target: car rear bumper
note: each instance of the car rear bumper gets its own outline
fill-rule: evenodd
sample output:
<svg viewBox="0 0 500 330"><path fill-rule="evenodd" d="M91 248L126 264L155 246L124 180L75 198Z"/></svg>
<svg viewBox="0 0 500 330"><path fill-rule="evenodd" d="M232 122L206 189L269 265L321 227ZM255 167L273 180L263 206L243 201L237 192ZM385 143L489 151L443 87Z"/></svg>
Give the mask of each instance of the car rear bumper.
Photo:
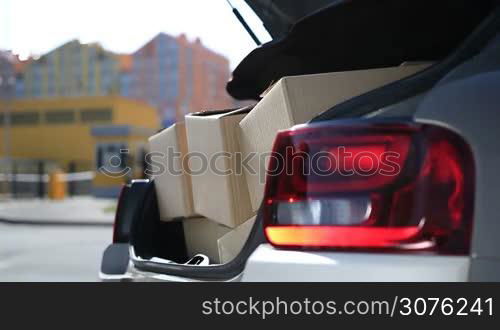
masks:
<svg viewBox="0 0 500 330"><path fill-rule="evenodd" d="M101 264L101 269L99 273L99 277L102 282L204 282L237 282L241 281L242 273L224 280L216 279L201 279L171 275L157 273L150 271L145 271L137 268L132 260L137 259L132 248L127 244L115 243L108 246L104 252ZM154 258L150 261L159 263L168 261Z"/></svg>
<svg viewBox="0 0 500 330"><path fill-rule="evenodd" d="M242 280L246 282L302 282L306 281L333 282L460 282L467 281L470 267L470 258L463 256L440 256L406 255L366 253L312 252L278 250L267 244L263 244L253 253L247 263Z"/></svg>
<svg viewBox="0 0 500 330"><path fill-rule="evenodd" d="M102 271L99 273L99 277L102 282L215 282L216 280L212 281L195 279L194 278L174 276L143 271L138 269L134 267L132 261L129 265L127 270L124 274L114 275L103 273ZM242 277L241 275L223 282L240 282Z"/></svg>
<svg viewBox="0 0 500 330"><path fill-rule="evenodd" d="M471 262L469 257L461 256L439 256L362 253L314 252L279 250L267 244L263 244L258 247L248 260L243 274L229 280L226 282L374 282L463 282L468 280ZM116 273L112 274L101 271L99 275L102 281L128 281L141 282L145 281L176 282L199 282L199 279L146 272L135 268L132 262L128 262L126 269L122 274Z"/></svg>

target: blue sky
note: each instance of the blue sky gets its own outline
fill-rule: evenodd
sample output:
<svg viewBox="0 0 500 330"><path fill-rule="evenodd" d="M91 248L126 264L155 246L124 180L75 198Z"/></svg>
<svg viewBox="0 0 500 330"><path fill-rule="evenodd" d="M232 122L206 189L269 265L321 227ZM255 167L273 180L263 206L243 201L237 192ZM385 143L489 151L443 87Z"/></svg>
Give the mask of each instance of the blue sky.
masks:
<svg viewBox="0 0 500 330"><path fill-rule="evenodd" d="M226 0L54 0L0 0L0 49L9 49L24 56L31 54L42 54L72 39L79 39L83 42L100 42L104 47L117 52L131 52L135 50L159 32L164 32L175 35L185 32L190 39L200 37L205 45L229 58L233 68L256 46L234 16ZM239 8L259 37L265 41L270 39L261 22L245 4L243 0L230 0L233 4Z"/></svg>

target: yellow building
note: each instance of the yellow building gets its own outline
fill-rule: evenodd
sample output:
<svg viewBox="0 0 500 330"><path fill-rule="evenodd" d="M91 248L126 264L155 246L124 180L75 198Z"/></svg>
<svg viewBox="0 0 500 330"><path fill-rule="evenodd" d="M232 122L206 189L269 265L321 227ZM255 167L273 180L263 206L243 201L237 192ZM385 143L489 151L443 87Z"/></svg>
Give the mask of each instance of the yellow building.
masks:
<svg viewBox="0 0 500 330"><path fill-rule="evenodd" d="M156 132L160 126L156 109L145 104L115 96L87 97L14 100L8 103L0 101L0 140L4 140L4 120L6 113L10 113L10 124L11 158L32 159L54 162L66 171L71 164L77 164L78 171L96 170L96 176L93 183L95 194L100 195L114 195L121 184L127 179L140 176L147 138ZM3 148L0 148L0 158L2 156ZM131 167L133 171L124 171Z"/></svg>

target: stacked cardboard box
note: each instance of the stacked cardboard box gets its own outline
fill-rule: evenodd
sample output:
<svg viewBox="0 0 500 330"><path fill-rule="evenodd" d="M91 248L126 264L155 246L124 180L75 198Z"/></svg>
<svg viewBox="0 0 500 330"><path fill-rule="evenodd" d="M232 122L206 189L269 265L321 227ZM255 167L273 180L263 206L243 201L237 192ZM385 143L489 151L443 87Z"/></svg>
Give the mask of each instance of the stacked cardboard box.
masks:
<svg viewBox="0 0 500 330"><path fill-rule="evenodd" d="M205 218L193 218L183 220L184 233L188 255L191 258L197 254L203 254L209 257L211 263L220 263L221 261L219 255L218 240L232 230L227 227Z"/></svg>
<svg viewBox="0 0 500 330"><path fill-rule="evenodd" d="M149 147L151 154L151 161L157 164L153 170L154 183L158 198L158 204L161 221L171 221L177 218L187 218L195 216L193 203L191 179L188 166L187 149L186 132L185 123L179 122L153 136L149 140Z"/></svg>
<svg viewBox="0 0 500 330"><path fill-rule="evenodd" d="M318 114L344 101L397 80L411 75L428 67L429 63L423 64L412 64L389 68L331 73L286 77L276 83L248 115L240 123L240 147L244 158L250 158L249 166L253 171L244 170L248 186L253 211L257 211L262 201L264 189L267 163L263 161L263 156L272 150L272 146L276 135L279 130L287 129L295 125L305 123ZM252 153L255 157L250 157Z"/></svg>
<svg viewBox="0 0 500 330"><path fill-rule="evenodd" d="M192 175L192 186L195 212L218 223L231 228L235 228L253 216L248 189L242 170L237 168L239 147L239 123L248 113L248 109L241 110L193 114L185 117L186 122L188 149L190 153L190 161L189 165Z"/></svg>
<svg viewBox="0 0 500 330"><path fill-rule="evenodd" d="M214 264L220 263L224 264L230 262L240 253L248 238L255 222L255 216L234 229L224 226L205 218L198 218L184 219L183 224L188 256L191 258L198 254L203 254L209 257L211 263Z"/></svg>
<svg viewBox="0 0 500 330"><path fill-rule="evenodd" d="M241 251L243 247L247 241L251 231L255 223L256 217L254 217L242 224L236 228L230 231L219 239L217 243L218 244L219 258L220 262L224 264L229 262L233 260Z"/></svg>

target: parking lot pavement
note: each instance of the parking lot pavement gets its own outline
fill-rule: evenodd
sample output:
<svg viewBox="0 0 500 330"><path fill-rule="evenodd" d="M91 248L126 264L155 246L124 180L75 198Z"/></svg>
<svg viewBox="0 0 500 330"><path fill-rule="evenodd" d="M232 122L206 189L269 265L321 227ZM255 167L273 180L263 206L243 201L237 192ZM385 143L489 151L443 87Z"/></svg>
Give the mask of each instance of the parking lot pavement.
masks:
<svg viewBox="0 0 500 330"><path fill-rule="evenodd" d="M0 202L0 222L14 223L39 224L80 224L109 225L113 223L116 204L116 200L110 199L101 199L90 197L76 197L67 199L60 201L56 201L45 199L6 200Z"/></svg>
<svg viewBox="0 0 500 330"><path fill-rule="evenodd" d="M0 223L0 281L47 281L51 282L68 281L97 281L102 253L107 245L112 241L112 226L83 226L19 225L4 224Z"/></svg>

